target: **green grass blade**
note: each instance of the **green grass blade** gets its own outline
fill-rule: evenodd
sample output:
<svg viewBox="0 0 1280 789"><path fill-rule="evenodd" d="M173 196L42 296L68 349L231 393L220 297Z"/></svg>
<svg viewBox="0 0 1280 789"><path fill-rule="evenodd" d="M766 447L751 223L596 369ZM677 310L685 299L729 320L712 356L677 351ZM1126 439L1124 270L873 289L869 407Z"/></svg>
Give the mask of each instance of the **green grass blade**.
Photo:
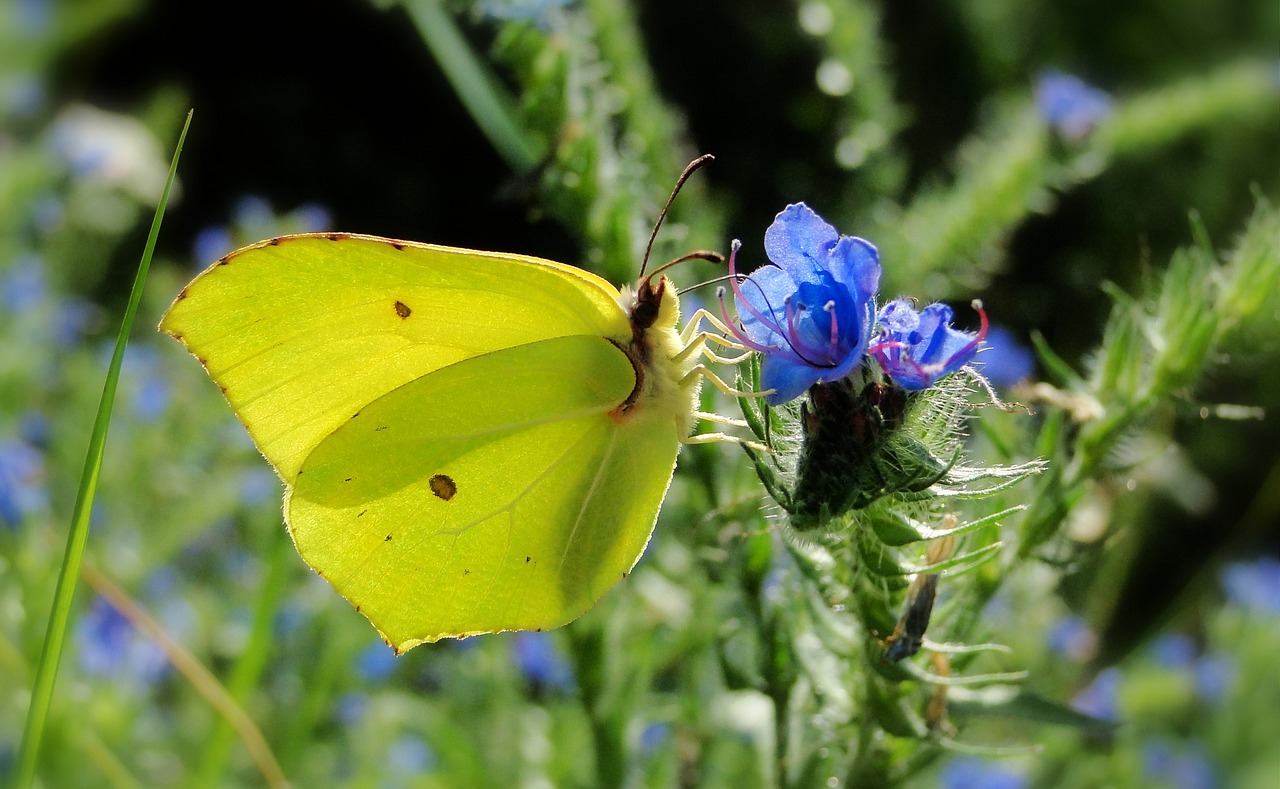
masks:
<svg viewBox="0 0 1280 789"><path fill-rule="evenodd" d="M516 172L525 172L536 166L540 157L514 118L515 102L472 49L441 0L411 0L402 4L431 53L454 88L455 94L497 151Z"/></svg>
<svg viewBox="0 0 1280 789"><path fill-rule="evenodd" d="M108 370L102 396L90 439L58 581L33 688L15 775L14 787L29 787L33 783L42 735L51 700L89 529L89 520L103 458L107 433L125 348L140 301L164 212L176 174L177 166L191 117L189 113L176 146L165 185L160 197Z"/></svg>

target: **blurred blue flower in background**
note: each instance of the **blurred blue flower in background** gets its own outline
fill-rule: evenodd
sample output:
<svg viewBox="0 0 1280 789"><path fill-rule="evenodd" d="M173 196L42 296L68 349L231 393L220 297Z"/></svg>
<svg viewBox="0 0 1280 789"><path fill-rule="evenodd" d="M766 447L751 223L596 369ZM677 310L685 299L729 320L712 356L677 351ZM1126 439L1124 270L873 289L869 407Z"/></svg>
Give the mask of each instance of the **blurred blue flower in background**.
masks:
<svg viewBox="0 0 1280 789"><path fill-rule="evenodd" d="M0 303L7 312L18 313L27 311L39 305L46 298L48 287L42 259L34 253L20 255L0 278Z"/></svg>
<svg viewBox="0 0 1280 789"><path fill-rule="evenodd" d="M537 688L557 690L568 690L572 688L575 680L572 668L558 649L552 636L545 632L518 632L513 635L511 643L516 665L526 678Z"/></svg>
<svg viewBox="0 0 1280 789"><path fill-rule="evenodd" d="M884 371L898 386L910 391L916 391L930 387L943 377L959 369L973 359L988 330L986 314L978 302L973 303L983 322L980 330L976 335L952 328L953 312L949 305L934 303L917 312L907 299L897 299L885 305L876 316L877 336L868 351L878 361Z"/></svg>
<svg viewBox="0 0 1280 789"><path fill-rule="evenodd" d="M1144 776L1150 780L1165 782L1176 789L1215 789L1220 783L1213 765L1208 759L1199 743L1181 743L1176 748L1163 741L1153 740L1144 744L1142 750Z"/></svg>
<svg viewBox="0 0 1280 789"><path fill-rule="evenodd" d="M1078 711L1101 720L1118 721L1120 717L1117 702L1117 696L1122 677L1120 670L1113 666L1100 672L1089 686L1077 694L1070 705Z"/></svg>
<svg viewBox="0 0 1280 789"><path fill-rule="evenodd" d="M1110 114L1112 107L1111 99L1107 93L1086 83L1078 77L1057 71L1047 71L1038 78L1035 93L1036 106L1042 116L1066 140L1077 142L1086 137L1100 121Z"/></svg>
<svg viewBox="0 0 1280 789"><path fill-rule="evenodd" d="M1204 655L1196 661L1192 669L1197 693L1207 703L1218 704L1226 697L1235 681L1237 673L1236 660L1228 654L1214 653Z"/></svg>
<svg viewBox="0 0 1280 789"><path fill-rule="evenodd" d="M333 220L331 211L326 207L316 202L309 202L301 205L292 212L292 217L299 227L298 232L310 233L327 231L332 229Z"/></svg>
<svg viewBox="0 0 1280 789"><path fill-rule="evenodd" d="M192 254L196 270L202 270L234 249L234 240L231 232L226 226L211 226L203 229L198 232L193 242Z"/></svg>
<svg viewBox="0 0 1280 789"><path fill-rule="evenodd" d="M3 106L4 112L0 114L8 114L23 120L30 120L38 116L45 105L47 97L47 90L43 81L36 74L24 72L0 74L0 106Z"/></svg>
<svg viewBox="0 0 1280 789"><path fill-rule="evenodd" d="M164 365L157 348L153 345L130 344L126 349L120 378L131 382L130 406L134 415L142 422L153 422L160 418L168 409L172 399L172 386L163 373ZM109 350L115 350L112 345Z"/></svg>
<svg viewBox="0 0 1280 789"><path fill-rule="evenodd" d="M62 349L70 349L76 346L95 325L102 312L100 307L84 299L77 297L69 297L62 300L54 314L52 330L52 339L55 345Z"/></svg>
<svg viewBox="0 0 1280 789"><path fill-rule="evenodd" d="M49 147L77 179L99 183L111 188L117 188L144 203L153 203L158 199L167 178L168 160L155 137L140 121L128 116L106 111L84 104L77 104L63 108L50 130Z"/></svg>
<svg viewBox="0 0 1280 789"><path fill-rule="evenodd" d="M356 656L356 672L365 682L376 683L383 682L390 678L396 669L396 657L394 651L381 640L374 640Z"/></svg>
<svg viewBox="0 0 1280 789"><path fill-rule="evenodd" d="M1006 390L1030 378L1035 371L1035 358L1033 352L1020 343L1010 331L1000 325L991 325L988 330L982 346L974 360L974 365L993 386Z"/></svg>
<svg viewBox="0 0 1280 789"><path fill-rule="evenodd" d="M740 283L736 274L734 253L730 257L730 273L741 330L733 332L744 345L763 354L761 387L774 390L765 400L775 406L800 396L814 383L844 379L862 362L875 319L875 297L878 291L881 269L876 248L861 238L841 235L806 204L796 202L779 213L765 234L765 252L774 265L761 267Z"/></svg>
<svg viewBox="0 0 1280 789"><path fill-rule="evenodd" d="M46 509L48 504L48 495L45 485L45 465L43 453L25 441L9 439L0 440L0 524L12 527L18 526L27 515Z"/></svg>
<svg viewBox="0 0 1280 789"><path fill-rule="evenodd" d="M22 38L27 39L42 37L48 33L52 27L54 7L51 0L15 0L13 7L13 15L17 30L21 32Z"/></svg>
<svg viewBox="0 0 1280 789"><path fill-rule="evenodd" d="M571 4L572 0L483 0L477 7L479 15L492 21L518 21L531 22L544 31L551 30L557 20L557 14L565 7Z"/></svg>
<svg viewBox="0 0 1280 789"><path fill-rule="evenodd" d="M411 734L404 734L392 744L388 751L386 763L391 775L416 776L434 769L438 761L435 753L421 736Z"/></svg>
<svg viewBox="0 0 1280 789"><path fill-rule="evenodd" d="M1026 778L1005 768L995 761L970 756L962 756L950 760L941 771L940 782L943 789L1021 789L1029 784Z"/></svg>
<svg viewBox="0 0 1280 789"><path fill-rule="evenodd" d="M642 753L651 754L662 748L671 738L672 731L669 723L664 721L652 722L645 727L640 736L640 749Z"/></svg>
<svg viewBox="0 0 1280 789"><path fill-rule="evenodd" d="M369 697L365 692L349 691L342 694L337 698L333 708L335 716L338 722L345 726L350 726L358 724L366 714L369 702Z"/></svg>
<svg viewBox="0 0 1280 789"><path fill-rule="evenodd" d="M1150 644L1149 651L1158 663L1165 668L1180 669L1190 668L1194 663L1198 650L1190 637L1179 633L1167 633L1159 636Z"/></svg>
<svg viewBox="0 0 1280 789"><path fill-rule="evenodd" d="M241 501L248 507L254 507L264 504L269 501L278 501L281 495L281 482L274 472L262 464L256 464L245 469L241 475L239 487Z"/></svg>
<svg viewBox="0 0 1280 789"><path fill-rule="evenodd" d="M1098 640L1096 634L1086 621L1076 615L1068 615L1059 620L1050 629L1048 636L1048 645L1056 653L1064 656L1078 663L1086 662L1094 657L1097 651Z"/></svg>
<svg viewBox="0 0 1280 789"><path fill-rule="evenodd" d="M19 425L19 433L22 440L34 447L43 449L47 447L51 436L49 419L41 412L30 408L22 415Z"/></svg>
<svg viewBox="0 0 1280 789"><path fill-rule="evenodd" d="M31 206L31 218L36 230L43 234L48 234L62 226L66 215L66 210L63 202L57 195L47 194L33 200Z"/></svg>
<svg viewBox="0 0 1280 789"><path fill-rule="evenodd" d="M76 622L75 633L78 661L83 671L90 675L115 678L131 678L149 685L163 675L169 666L166 656L159 646L136 631L131 622L104 598L95 597L88 611Z"/></svg>
<svg viewBox="0 0 1280 789"><path fill-rule="evenodd" d="M1280 562L1269 555L1251 561L1235 563L1227 566L1222 573L1222 583L1228 599L1235 604L1255 612L1273 614L1280 613Z"/></svg>

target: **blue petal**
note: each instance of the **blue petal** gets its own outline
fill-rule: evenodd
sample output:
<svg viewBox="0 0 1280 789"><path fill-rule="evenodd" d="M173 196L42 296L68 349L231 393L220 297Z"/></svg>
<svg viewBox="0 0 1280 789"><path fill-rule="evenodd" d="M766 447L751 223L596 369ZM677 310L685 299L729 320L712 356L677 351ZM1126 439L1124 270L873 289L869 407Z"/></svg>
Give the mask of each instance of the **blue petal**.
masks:
<svg viewBox="0 0 1280 789"><path fill-rule="evenodd" d="M950 326L954 314L950 307L944 304L938 303L927 306L921 313L921 332L929 339L917 358L920 364L944 364L944 370L938 373L936 378L958 369L971 360L977 352L978 344L974 343L975 335L955 329Z"/></svg>
<svg viewBox="0 0 1280 789"><path fill-rule="evenodd" d="M920 316L907 299L896 299L883 306L878 315L877 320L894 335L896 339L918 329L920 322Z"/></svg>
<svg viewBox="0 0 1280 789"><path fill-rule="evenodd" d="M777 215L765 235L765 248L768 258L792 276L797 282L814 281L820 272L825 269L828 257L839 239L837 230L803 202L790 205Z"/></svg>
<svg viewBox="0 0 1280 789"><path fill-rule="evenodd" d="M775 266L765 266L755 271L740 286L743 297L755 310L773 321L775 325L764 324L749 310L737 309L744 332L751 341L764 345L784 346L785 342L777 332L777 327L786 328L785 300L796 291L796 284L785 272Z"/></svg>
<svg viewBox="0 0 1280 789"><path fill-rule="evenodd" d="M766 402L771 406L779 405L799 397L812 385L825 378L828 370L811 366L781 353L767 354L761 365L761 379L760 383L762 390L776 390L766 397Z"/></svg>
<svg viewBox="0 0 1280 789"><path fill-rule="evenodd" d="M876 248L870 243L863 239L851 236L842 236L830 254L827 266L836 280L850 288L855 298L861 300L873 298L878 291L881 269Z"/></svg>

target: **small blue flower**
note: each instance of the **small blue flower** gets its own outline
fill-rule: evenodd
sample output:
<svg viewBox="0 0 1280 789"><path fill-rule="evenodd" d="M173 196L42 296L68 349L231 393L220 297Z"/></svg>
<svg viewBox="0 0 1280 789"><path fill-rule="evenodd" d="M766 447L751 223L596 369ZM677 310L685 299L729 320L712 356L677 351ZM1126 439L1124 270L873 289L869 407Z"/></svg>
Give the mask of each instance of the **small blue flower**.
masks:
<svg viewBox="0 0 1280 789"><path fill-rule="evenodd" d="M25 254L18 258L12 267L0 277L0 302L7 312L14 313L24 312L37 306L43 301L49 291L42 261L36 254Z"/></svg>
<svg viewBox="0 0 1280 789"><path fill-rule="evenodd" d="M1201 699L1210 704L1218 704L1225 698L1235 682L1237 668L1235 658L1226 654L1217 653L1204 655L1196 661L1192 670L1196 689Z"/></svg>
<svg viewBox="0 0 1280 789"><path fill-rule="evenodd" d="M981 317L981 329L976 335L951 328L953 313L950 307L941 303L934 303L917 312L906 299L897 299L885 305L876 317L878 335L868 352L878 361L886 374L903 389L915 391L927 388L946 375L959 369L973 359L988 330L987 317L979 301L972 304Z"/></svg>
<svg viewBox="0 0 1280 789"><path fill-rule="evenodd" d="M22 120L33 120L47 104L48 92L44 81L36 73L26 72L13 72L0 79L0 101L7 112Z"/></svg>
<svg viewBox="0 0 1280 789"><path fill-rule="evenodd" d="M1188 669L1193 665L1198 651L1192 639L1184 634L1174 633L1161 635L1153 641L1150 647L1150 652L1158 664L1165 668L1172 669Z"/></svg>
<svg viewBox="0 0 1280 789"><path fill-rule="evenodd" d="M356 665L357 673L367 682L375 683L387 681L394 672L397 665L395 651L380 640L371 643L356 656Z"/></svg>
<svg viewBox="0 0 1280 789"><path fill-rule="evenodd" d="M15 527L21 523L26 515L44 509L47 505L47 491L44 485L45 469L43 453L23 440L0 440L0 524Z"/></svg>
<svg viewBox="0 0 1280 789"><path fill-rule="evenodd" d="M172 387L163 373L163 367L156 348L152 346L131 344L127 347L122 368L122 377L133 381L134 385L130 400L134 415L142 422L153 422L160 418L167 411L172 399Z"/></svg>
<svg viewBox="0 0 1280 789"><path fill-rule="evenodd" d="M762 267L739 284L735 268L735 254L730 256L730 275L742 329L733 333L745 346L764 354L761 370L761 387L771 391L765 402L774 406L798 397L814 384L844 379L862 362L875 320L875 302L881 270L876 247L861 238L841 235L806 204L796 202L779 213L765 235L765 252L774 265Z"/></svg>
<svg viewBox="0 0 1280 789"><path fill-rule="evenodd" d="M233 208L233 223L238 229L247 230L270 227L275 223L276 218L270 201L263 197L256 195L243 195L236 202Z"/></svg>
<svg viewBox="0 0 1280 789"><path fill-rule="evenodd" d="M239 492L241 500L246 506L255 507L272 500L278 500L281 492L281 484L279 478L264 465L260 463L246 469L241 473L239 483Z"/></svg>
<svg viewBox="0 0 1280 789"><path fill-rule="evenodd" d="M517 632L513 637L512 644L516 664L527 679L537 687L565 690L572 688L574 681L572 668L558 650L552 637L548 632Z"/></svg>
<svg viewBox="0 0 1280 789"><path fill-rule="evenodd" d="M940 776L940 785L946 789L1021 789L1028 785L1027 778L1016 773L1006 770L989 760L971 756L964 756L951 759L943 769Z"/></svg>
<svg viewBox="0 0 1280 789"><path fill-rule="evenodd" d="M71 297L63 300L58 306L54 315L52 328L52 339L59 348L69 349L77 345L83 336L87 334L96 326L101 315L101 308L86 300L76 297Z"/></svg>
<svg viewBox="0 0 1280 789"><path fill-rule="evenodd" d="M15 3L14 14L17 28L20 32L21 38L25 40L44 37L52 27L55 12L54 3L49 0L19 0Z"/></svg>
<svg viewBox="0 0 1280 789"><path fill-rule="evenodd" d="M651 754L663 747L671 740L672 732L670 723L662 721L647 724L640 737L640 751L645 754Z"/></svg>
<svg viewBox="0 0 1280 789"><path fill-rule="evenodd" d="M495 21L518 21L531 22L544 31L550 30L562 9L570 4L573 0L486 0L478 5L479 13L485 18Z"/></svg>
<svg viewBox="0 0 1280 789"><path fill-rule="evenodd" d="M234 249L234 240L231 232L226 226L208 226L197 233L193 243L193 254L195 266L198 270L202 270L214 261L221 258Z"/></svg>
<svg viewBox="0 0 1280 789"><path fill-rule="evenodd" d="M388 769L393 775L416 776L435 769L438 761L436 754L421 736L405 734L392 744L388 751L386 765Z"/></svg>
<svg viewBox="0 0 1280 789"><path fill-rule="evenodd" d="M1087 622L1078 616L1071 615L1059 620L1050 630L1048 637L1049 646L1054 652L1063 655L1076 662L1084 662L1093 658L1097 650L1097 637Z"/></svg>
<svg viewBox="0 0 1280 789"><path fill-rule="evenodd" d="M1119 721L1119 713L1117 697L1122 677L1119 668L1111 667L1100 672L1089 686L1075 696L1070 706L1078 711L1101 720Z"/></svg>
<svg viewBox="0 0 1280 789"><path fill-rule="evenodd" d="M299 226L301 232L309 233L326 231L332 229L333 218L329 209L319 203L309 202L298 207L293 213L293 218Z"/></svg>
<svg viewBox="0 0 1280 789"><path fill-rule="evenodd" d="M333 706L334 715L341 724L348 726L353 726L360 723L365 716L369 705L369 696L364 692L348 691L339 696Z"/></svg>
<svg viewBox="0 0 1280 789"><path fill-rule="evenodd" d="M1142 752L1145 777L1164 783L1178 789L1215 789L1219 784L1216 771L1204 752L1204 748L1197 742L1179 743L1176 748L1161 740L1152 740L1143 745Z"/></svg>
<svg viewBox="0 0 1280 789"><path fill-rule="evenodd" d="M1222 574L1222 582L1228 598L1231 602L1255 612L1275 614L1280 613L1280 562L1271 557L1264 556L1253 561L1232 564L1226 567Z"/></svg>
<svg viewBox="0 0 1280 789"><path fill-rule="evenodd" d="M96 597L87 612L77 623L76 630L77 655L82 669L89 675L115 678L130 677L148 684L163 675L168 667L167 658L160 647L136 631L131 622L104 598Z"/></svg>
<svg viewBox="0 0 1280 789"><path fill-rule="evenodd" d="M1055 71L1047 71L1039 77L1036 88L1035 99L1038 110L1047 122L1054 127L1064 139L1074 142L1080 141L1088 135L1097 124L1111 112L1112 104L1109 95L1103 91L1086 83L1078 77Z"/></svg>
<svg viewBox="0 0 1280 789"><path fill-rule="evenodd" d="M999 325L991 325L973 364L993 386L1002 389L1007 389L1030 378L1035 369L1035 355L1016 339L1013 333Z"/></svg>

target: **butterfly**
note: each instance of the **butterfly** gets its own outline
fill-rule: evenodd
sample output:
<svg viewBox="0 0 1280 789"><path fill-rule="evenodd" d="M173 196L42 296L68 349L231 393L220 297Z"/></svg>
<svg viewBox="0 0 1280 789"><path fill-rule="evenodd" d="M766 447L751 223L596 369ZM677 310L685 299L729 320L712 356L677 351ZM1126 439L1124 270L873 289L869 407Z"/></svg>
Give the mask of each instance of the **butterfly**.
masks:
<svg viewBox="0 0 1280 789"><path fill-rule="evenodd" d="M343 233L284 236L249 245L216 261L182 290L159 324L200 361L283 481L285 523L302 558L365 616L397 652L445 637L560 626L585 612L634 567L650 537L682 443L735 439L718 433L690 436L699 418L735 423L696 411L704 377L731 392L700 360L736 361L713 354L706 342L735 347L720 335L700 330L705 311L679 331L679 300L671 280L657 272L620 291L593 273L549 260ZM686 167L678 186L707 156Z"/></svg>

